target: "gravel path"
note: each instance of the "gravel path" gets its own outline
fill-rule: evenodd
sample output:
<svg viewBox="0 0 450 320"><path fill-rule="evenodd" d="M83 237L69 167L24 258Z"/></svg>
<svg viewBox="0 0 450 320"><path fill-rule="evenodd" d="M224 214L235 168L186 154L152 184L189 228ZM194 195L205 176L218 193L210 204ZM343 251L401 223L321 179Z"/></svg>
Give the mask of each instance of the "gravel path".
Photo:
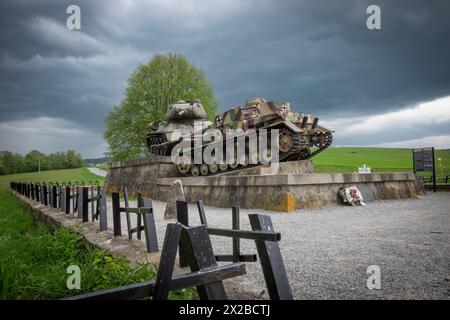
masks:
<svg viewBox="0 0 450 320"><path fill-rule="evenodd" d="M381 201L371 202L365 207L351 207L334 205L316 209L302 210L292 213L278 213L260 210L241 209L241 229L250 229L247 213L263 213L271 216L275 230L281 232L282 238L280 246L295 299L450 299L450 193L429 194L418 199ZM209 225L216 227L231 227L231 209L226 209L206 206L205 209ZM171 220L163 220L165 202L154 201L159 246L162 246L166 224ZM381 290L368 290L366 284L367 279L366 270L369 265L378 265L381 270ZM215 253L231 253L231 239L212 236ZM251 279L264 287L264 280L258 263L247 263L247 270ZM254 242L247 240L241 240L242 253L256 253ZM195 205L189 205L190 224L195 225L200 223ZM126 235L126 223L123 215L122 226ZM110 207L108 213L112 216Z"/></svg>
<svg viewBox="0 0 450 320"><path fill-rule="evenodd" d="M107 173L107 171L94 167L88 167L87 169L92 173L99 176L104 177L106 177Z"/></svg>

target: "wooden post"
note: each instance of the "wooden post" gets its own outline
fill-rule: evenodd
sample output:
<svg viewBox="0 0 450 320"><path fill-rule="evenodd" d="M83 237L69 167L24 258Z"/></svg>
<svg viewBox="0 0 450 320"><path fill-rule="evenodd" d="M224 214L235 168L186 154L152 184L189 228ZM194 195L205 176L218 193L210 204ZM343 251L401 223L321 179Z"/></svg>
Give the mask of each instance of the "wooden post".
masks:
<svg viewBox="0 0 450 320"><path fill-rule="evenodd" d="M143 214L144 224L144 233L146 242L147 252L159 252L158 246L156 229L154 216L151 199L147 198L142 198L142 206L145 207L152 208L150 212ZM138 227L139 229L139 224Z"/></svg>
<svg viewBox="0 0 450 320"><path fill-rule="evenodd" d="M207 221L204 209L204 206L202 200L198 200L200 201L197 201L197 205L201 222L202 225L207 225Z"/></svg>
<svg viewBox="0 0 450 320"><path fill-rule="evenodd" d="M177 249L180 241L180 237L182 228L181 224L170 223L167 226L158 271L155 283L154 300L167 300L174 267L176 258Z"/></svg>
<svg viewBox="0 0 450 320"><path fill-rule="evenodd" d="M38 202L40 202L40 186L41 185L37 184L35 186L35 200Z"/></svg>
<svg viewBox="0 0 450 320"><path fill-rule="evenodd" d="M91 209L92 221L96 220L95 219L94 202L95 201L91 201ZM92 184L90 187L90 197L93 198L94 198L94 187Z"/></svg>
<svg viewBox="0 0 450 320"><path fill-rule="evenodd" d="M256 245L269 295L272 300L292 300L293 298L282 257L279 247L278 242L255 240ZM253 230L262 231L269 231L273 232L273 226L269 216L257 214L249 214L250 223Z"/></svg>
<svg viewBox="0 0 450 320"><path fill-rule="evenodd" d="M213 250L206 226L202 225L195 227L183 227L181 234L182 252L180 249L180 254L183 252L186 256L189 265L192 272L200 271L203 269L217 266L216 260L214 255ZM197 291L201 300L223 300L227 299L224 287L222 281L217 281L205 285L197 286Z"/></svg>
<svg viewBox="0 0 450 320"><path fill-rule="evenodd" d="M114 236L120 236L122 235L121 230L120 208L120 197L119 193L113 192L112 195L112 200L113 220L113 230Z"/></svg>
<svg viewBox="0 0 450 320"><path fill-rule="evenodd" d="M108 227L107 220L107 203L106 192L103 188L99 187L99 191L100 199L98 200L99 208L99 217L100 231L106 231ZM120 212L119 214L119 219L120 217Z"/></svg>
<svg viewBox="0 0 450 320"><path fill-rule="evenodd" d="M139 214L138 212L136 219L137 217L137 228L136 226L137 238L139 240L141 240L142 222L142 214ZM137 200L137 204L138 208L140 207L144 207L143 202L142 194L139 193L138 196ZM151 204L151 199L150 202Z"/></svg>
<svg viewBox="0 0 450 320"><path fill-rule="evenodd" d="M52 187L51 185L51 191L52 189L51 196L51 205L53 208L57 208L57 187L53 185Z"/></svg>
<svg viewBox="0 0 450 320"><path fill-rule="evenodd" d="M178 200L177 202L176 200L177 216L177 221L181 224L185 226L189 226L188 217L188 205L186 201L182 201ZM186 251L181 247L183 246L182 242L180 242L179 263L180 267L187 267L188 265L186 257L184 252Z"/></svg>
<svg viewBox="0 0 450 320"><path fill-rule="evenodd" d="M432 171L433 177L433 192L436 192L436 178L435 161L435 151L433 146L432 148L432 153L433 169L433 173Z"/></svg>
<svg viewBox="0 0 450 320"><path fill-rule="evenodd" d="M130 241L132 239L131 224L130 213L128 212L126 212L126 217L127 225L128 237ZM129 208L129 201L127 189L128 188L124 187L124 196L125 208Z"/></svg>
<svg viewBox="0 0 450 320"><path fill-rule="evenodd" d="M46 207L48 204L48 193L47 186L44 184L42 187L42 199L41 203L45 205Z"/></svg>
<svg viewBox="0 0 450 320"><path fill-rule="evenodd" d="M78 203L78 216L80 219L81 217L83 222L87 222L89 221L88 200L89 200L88 195L88 187L79 187L78 192L79 192Z"/></svg>
<svg viewBox="0 0 450 320"><path fill-rule="evenodd" d="M237 237L233 237L232 242L232 248L233 262L238 262L240 258L240 239ZM241 229L240 228L240 214L239 207L233 205L232 210L232 229L237 230Z"/></svg>

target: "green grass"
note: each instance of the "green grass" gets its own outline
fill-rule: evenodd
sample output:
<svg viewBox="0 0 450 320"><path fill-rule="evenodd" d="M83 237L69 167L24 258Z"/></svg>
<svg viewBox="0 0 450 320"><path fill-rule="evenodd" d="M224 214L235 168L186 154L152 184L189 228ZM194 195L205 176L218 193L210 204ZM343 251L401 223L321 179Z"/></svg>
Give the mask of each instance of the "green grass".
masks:
<svg viewBox="0 0 450 320"><path fill-rule="evenodd" d="M411 149L377 148L353 147L334 147L326 150L313 158L314 168L316 172L357 172L359 167L365 164L370 167L376 172L381 172L412 171L412 153ZM443 151L437 150L435 155L436 161L436 175L438 176L450 174L450 150ZM431 175L431 172L419 172L418 175ZM442 173L440 167L440 163L442 164ZM441 162L436 159L441 157Z"/></svg>
<svg viewBox="0 0 450 320"><path fill-rule="evenodd" d="M54 170L37 172L23 173L7 175L0 176L0 190L4 190L9 188L9 181L32 182L58 182L69 181L73 182L76 181L88 183L88 181L94 181L98 180L99 184L104 185L104 178L93 174L86 168L75 168L77 169L72 169Z"/></svg>
<svg viewBox="0 0 450 320"><path fill-rule="evenodd" d="M155 271L146 264L136 267L130 267L122 257L109 255L103 250L87 247L79 234L66 228L55 229L36 220L30 213L26 205L19 200L8 191L0 191L0 299L56 299L79 294L154 279ZM81 272L81 290L68 290L66 282L69 275L66 270L69 265L79 265ZM195 289L187 289L171 293L169 297L173 299L186 299L195 297Z"/></svg>

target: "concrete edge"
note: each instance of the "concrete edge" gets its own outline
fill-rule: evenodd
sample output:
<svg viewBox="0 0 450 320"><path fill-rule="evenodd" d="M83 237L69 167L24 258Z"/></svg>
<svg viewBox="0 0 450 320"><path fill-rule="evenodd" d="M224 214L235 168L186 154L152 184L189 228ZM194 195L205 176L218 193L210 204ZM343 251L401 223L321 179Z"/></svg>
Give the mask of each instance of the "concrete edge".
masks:
<svg viewBox="0 0 450 320"><path fill-rule="evenodd" d="M156 180L156 185L168 186L172 185L175 180L180 179L184 186L266 186L283 185L287 186L294 185L310 185L333 184L342 184L368 182L410 181L415 181L414 173L405 172L394 172L390 173L378 173L364 174L342 173L318 173L296 174L259 175L241 176L228 176L224 175L218 176L192 177L160 178Z"/></svg>

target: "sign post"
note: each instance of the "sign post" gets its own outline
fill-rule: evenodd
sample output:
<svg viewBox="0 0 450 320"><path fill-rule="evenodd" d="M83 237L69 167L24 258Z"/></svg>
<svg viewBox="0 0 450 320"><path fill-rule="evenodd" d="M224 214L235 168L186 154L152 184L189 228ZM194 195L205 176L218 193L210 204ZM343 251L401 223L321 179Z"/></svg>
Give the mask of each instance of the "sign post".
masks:
<svg viewBox="0 0 450 320"><path fill-rule="evenodd" d="M413 170L415 174L418 171L432 171L433 187L433 191L436 192L436 185L435 162L435 158L434 147L429 147L427 148L413 149Z"/></svg>

